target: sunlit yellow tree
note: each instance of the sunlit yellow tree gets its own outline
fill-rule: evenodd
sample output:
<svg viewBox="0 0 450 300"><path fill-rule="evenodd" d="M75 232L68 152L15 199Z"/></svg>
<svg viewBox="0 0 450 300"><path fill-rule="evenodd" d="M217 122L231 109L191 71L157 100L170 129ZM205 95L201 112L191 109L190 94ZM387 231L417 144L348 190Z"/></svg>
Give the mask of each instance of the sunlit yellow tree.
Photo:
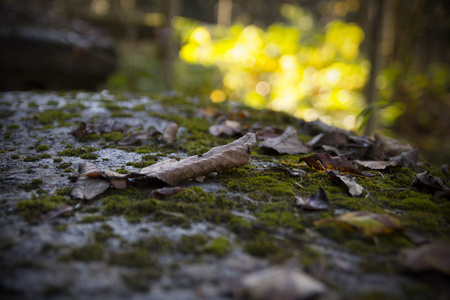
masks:
<svg viewBox="0 0 450 300"><path fill-rule="evenodd" d="M285 23L274 24L265 29L252 25L235 24L229 27L204 25L180 17L173 20L173 25L181 40L180 59L191 64L200 64L204 66L217 66L222 75L221 84L209 92L212 102L233 101L241 101L250 106L258 108L268 107L272 109L285 111L309 121L319 119L327 123L350 129L355 128L356 116L365 105L360 92L365 83L369 68L368 62L359 56L359 46L364 37L363 32L357 25L337 20L332 21L323 28L319 28L315 23L313 17L298 6L284 4L281 8L281 15L286 19Z"/></svg>

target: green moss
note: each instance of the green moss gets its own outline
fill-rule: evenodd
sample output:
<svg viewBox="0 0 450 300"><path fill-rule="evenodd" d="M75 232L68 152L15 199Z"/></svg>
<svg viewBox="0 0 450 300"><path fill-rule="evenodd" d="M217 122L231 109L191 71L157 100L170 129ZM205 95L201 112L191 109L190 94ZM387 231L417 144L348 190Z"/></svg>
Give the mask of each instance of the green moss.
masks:
<svg viewBox="0 0 450 300"><path fill-rule="evenodd" d="M8 124L10 125L6 126L6 129L9 130L15 130L21 127L17 124Z"/></svg>
<svg viewBox="0 0 450 300"><path fill-rule="evenodd" d="M104 244L100 243L93 243L77 248L71 249L69 253L65 255L60 258L61 261L70 261L72 260L89 262L90 261L99 261L103 259L104 253Z"/></svg>
<svg viewBox="0 0 450 300"><path fill-rule="evenodd" d="M380 261L364 260L359 263L360 268L363 272L368 273L378 273L387 275L391 275L395 274L395 262L391 261Z"/></svg>
<svg viewBox="0 0 450 300"><path fill-rule="evenodd" d="M20 155L18 154L14 154L10 156L10 158L15 160L16 159L20 159Z"/></svg>
<svg viewBox="0 0 450 300"><path fill-rule="evenodd" d="M130 117L134 116L130 113L128 113L120 111L111 111L110 113L110 117L113 118L118 117L116 118L123 117Z"/></svg>
<svg viewBox="0 0 450 300"><path fill-rule="evenodd" d="M46 151L51 147L48 145L38 145L35 149L36 152L41 152Z"/></svg>
<svg viewBox="0 0 450 300"><path fill-rule="evenodd" d="M171 252L176 249L175 248L176 246L174 242L167 238L163 236L153 236L148 238L140 239L140 240L136 242L136 246L140 248L144 248L145 249L151 253L166 253Z"/></svg>
<svg viewBox="0 0 450 300"><path fill-rule="evenodd" d="M145 111L145 110L147 106L146 104L139 104L135 105L132 109L134 111Z"/></svg>
<svg viewBox="0 0 450 300"><path fill-rule="evenodd" d="M122 174L129 174L130 172L128 170L124 169L120 169L116 170L117 173Z"/></svg>
<svg viewBox="0 0 450 300"><path fill-rule="evenodd" d="M311 247L305 245L305 246L302 247L300 253L300 261L303 267L309 267L314 264L320 259L321 255L319 252Z"/></svg>
<svg viewBox="0 0 450 300"><path fill-rule="evenodd" d="M103 243L109 239L116 236L112 227L107 224L102 224L101 226L101 230L94 232L91 236L91 237L94 241L99 243Z"/></svg>
<svg viewBox="0 0 450 300"><path fill-rule="evenodd" d="M64 121L65 122L69 119L81 116L77 113L69 113L67 114L60 110L55 110L51 109L37 114L33 117L36 119L43 125L50 125L54 123L54 122L58 122L60 125L64 125Z"/></svg>
<svg viewBox="0 0 450 300"><path fill-rule="evenodd" d="M98 215L89 215L91 216L86 216L81 219L78 223L92 223L104 221L108 220L110 219L104 216Z"/></svg>
<svg viewBox="0 0 450 300"><path fill-rule="evenodd" d="M21 185L21 186L24 190L29 191L33 190L38 189L43 182L41 179L33 179L29 184Z"/></svg>
<svg viewBox="0 0 450 300"><path fill-rule="evenodd" d="M68 149L60 151L58 154L61 156L77 156L81 157L81 155L86 154L92 154L92 152L98 151L98 149L93 147L80 147L74 148L73 146L71 147L67 147L68 145L65 147L68 148Z"/></svg>
<svg viewBox="0 0 450 300"><path fill-rule="evenodd" d="M203 250L203 246L208 242L208 238L206 236L199 234L195 234L193 235L183 235L180 240L179 245L180 251L186 254L199 253Z"/></svg>
<svg viewBox="0 0 450 300"><path fill-rule="evenodd" d="M27 156L24 158L23 159L24 162L33 162L38 161L42 159L51 158L51 155L47 154L39 154L41 155L33 156Z"/></svg>
<svg viewBox="0 0 450 300"><path fill-rule="evenodd" d="M53 228L54 231L59 232L63 232L67 230L68 226L67 224L62 224L58 225L54 227Z"/></svg>
<svg viewBox="0 0 450 300"><path fill-rule="evenodd" d="M138 248L131 251L119 253L115 253L111 254L109 261L110 264L123 266L133 268L137 268L158 267L159 269L159 264L157 259L150 252L145 250L146 249Z"/></svg>
<svg viewBox="0 0 450 300"><path fill-rule="evenodd" d="M60 158L54 158L53 161L55 163L61 163L62 161L62 159Z"/></svg>
<svg viewBox="0 0 450 300"><path fill-rule="evenodd" d="M64 202L65 198L62 196L55 195L53 196L37 197L33 194L31 198L32 199L20 201L16 206L16 209L23 218L29 223L36 224L38 217L44 213L48 212L55 209L58 205Z"/></svg>
<svg viewBox="0 0 450 300"><path fill-rule="evenodd" d="M112 141L117 142L123 139L124 139L124 137L123 133L116 131L111 131L113 132L106 133L102 133L100 136L106 141Z"/></svg>
<svg viewBox="0 0 450 300"><path fill-rule="evenodd" d="M154 199L149 198L141 199L131 199L127 196L117 195L112 195L102 199L103 209L104 214L109 215L123 215L130 221L135 222L140 220L140 218L154 212L158 210L158 202Z"/></svg>
<svg viewBox="0 0 450 300"><path fill-rule="evenodd" d="M121 277L125 284L136 291L143 292L147 291L149 287L149 281L154 279L158 279L161 277L162 273L161 269L157 268L148 268L146 269L137 271L130 274L122 274Z"/></svg>
<svg viewBox="0 0 450 300"><path fill-rule="evenodd" d="M83 153L85 154L81 154L79 157L83 159L97 159L98 157L98 155L94 153Z"/></svg>
<svg viewBox="0 0 450 300"><path fill-rule="evenodd" d="M406 198L401 201L401 204L405 210L416 210L428 212L432 212L436 211L436 205L432 202L428 200L424 199L410 198Z"/></svg>
<svg viewBox="0 0 450 300"><path fill-rule="evenodd" d="M206 245L203 249L204 253L212 254L217 256L222 257L229 253L231 251L231 247L230 243L226 238L222 237L218 237L213 240L207 244Z"/></svg>
<svg viewBox="0 0 450 300"><path fill-rule="evenodd" d="M85 213L95 213L100 211L100 208L93 206L87 206L83 208L82 212Z"/></svg>
<svg viewBox="0 0 450 300"><path fill-rule="evenodd" d="M71 163L65 162L67 163L62 163L57 166L57 168L64 169L68 168L68 167L72 166L72 163Z"/></svg>

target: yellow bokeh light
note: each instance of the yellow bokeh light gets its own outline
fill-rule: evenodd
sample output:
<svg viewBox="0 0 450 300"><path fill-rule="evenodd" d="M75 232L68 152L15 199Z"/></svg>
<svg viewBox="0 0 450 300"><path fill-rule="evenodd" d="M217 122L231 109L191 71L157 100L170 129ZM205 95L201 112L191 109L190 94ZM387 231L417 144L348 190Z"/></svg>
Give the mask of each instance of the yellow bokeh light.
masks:
<svg viewBox="0 0 450 300"><path fill-rule="evenodd" d="M197 27L192 33L190 37L190 41L194 42L198 44L202 44L211 42L211 37L208 31L203 27Z"/></svg>
<svg viewBox="0 0 450 300"><path fill-rule="evenodd" d="M279 60L280 65L284 72L294 70L297 66L297 60L295 56L291 55L283 55Z"/></svg>
<svg viewBox="0 0 450 300"><path fill-rule="evenodd" d="M94 0L91 4L91 8L97 15L102 16L106 16L110 11L110 5L108 1L106 0Z"/></svg>
<svg viewBox="0 0 450 300"><path fill-rule="evenodd" d="M347 115L343 120L343 125L345 129L350 130L354 129L356 122L356 117L353 115Z"/></svg>
<svg viewBox="0 0 450 300"><path fill-rule="evenodd" d="M339 70L335 69L328 69L326 72L326 79L330 85L336 85L339 81L341 78L341 74Z"/></svg>
<svg viewBox="0 0 450 300"><path fill-rule="evenodd" d="M226 100L226 96L224 92L220 90L215 90L211 92L210 97L211 101L215 103L220 103L225 101Z"/></svg>
<svg viewBox="0 0 450 300"><path fill-rule="evenodd" d="M259 95L266 96L270 91L270 87L269 83L268 83L264 81L260 81L256 86L256 91Z"/></svg>
<svg viewBox="0 0 450 300"><path fill-rule="evenodd" d="M143 20L145 25L153 27L163 27L166 22L166 18L164 14L160 13L145 13L144 16Z"/></svg>

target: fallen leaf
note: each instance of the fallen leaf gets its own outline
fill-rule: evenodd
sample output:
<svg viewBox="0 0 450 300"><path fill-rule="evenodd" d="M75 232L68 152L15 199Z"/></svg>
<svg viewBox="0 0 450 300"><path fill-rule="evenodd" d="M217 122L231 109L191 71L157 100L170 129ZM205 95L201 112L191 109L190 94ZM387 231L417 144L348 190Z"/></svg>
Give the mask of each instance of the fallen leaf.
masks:
<svg viewBox="0 0 450 300"><path fill-rule="evenodd" d="M364 189L362 186L357 183L356 182L356 178L349 175L341 175L338 171L334 170L326 170L327 174L335 181L346 185L348 188L349 193L354 197L359 196L363 193Z"/></svg>
<svg viewBox="0 0 450 300"><path fill-rule="evenodd" d="M395 162L404 167L411 169L415 168L416 165L418 160L418 151L417 149L414 149L407 151L397 156L391 157L390 160L391 161Z"/></svg>
<svg viewBox="0 0 450 300"><path fill-rule="evenodd" d="M119 146L120 145L126 146L131 145L141 140L145 140L149 138L150 137L150 133L146 132L134 132L134 133L118 142Z"/></svg>
<svg viewBox="0 0 450 300"><path fill-rule="evenodd" d="M90 177L87 176L88 173L102 173L102 171L97 168L92 164L88 162L84 162L79 165L79 176L71 193L71 196L78 199L82 199L91 200L105 191L109 188L111 184L110 181L100 176Z"/></svg>
<svg viewBox="0 0 450 300"><path fill-rule="evenodd" d="M307 143L307 146L314 148L315 147L319 147L323 145L331 145L336 147L345 146L347 145L349 136L345 132L339 131L333 131L325 133L321 133L316 136Z"/></svg>
<svg viewBox="0 0 450 300"><path fill-rule="evenodd" d="M396 139L380 135L380 134L376 133L374 134L375 140L375 142L379 145L383 147L383 148L389 156L396 156L408 151L413 150L413 148L409 145Z"/></svg>
<svg viewBox="0 0 450 300"><path fill-rule="evenodd" d="M437 271L445 274L450 275L450 244L443 242L439 241L435 241L428 244L423 245L415 249L404 249L400 252L399 259L403 266L407 269L414 272L433 271Z"/></svg>
<svg viewBox="0 0 450 300"><path fill-rule="evenodd" d="M179 192L184 190L184 188L178 187L166 187L162 188L156 189L151 192L150 197L154 198L159 197L164 197L173 195Z"/></svg>
<svg viewBox="0 0 450 300"><path fill-rule="evenodd" d="M225 120L223 121L219 121L219 124L214 125L209 128L209 132L213 135L216 136L224 135L225 136L233 136L240 133L242 130L240 123L236 121Z"/></svg>
<svg viewBox="0 0 450 300"><path fill-rule="evenodd" d="M290 126L286 128L283 134L277 137L268 139L258 145L262 148L269 150L273 150L281 154L289 154L291 155L308 153L310 150L300 139L294 127Z"/></svg>
<svg viewBox="0 0 450 300"><path fill-rule="evenodd" d="M236 141L226 145L213 148L202 155L192 156L178 161L174 159L170 159L156 163L140 170L139 175L160 180L170 185L174 186L190 178L195 178L199 176L206 175L212 172L217 172L233 168L242 166L248 163L249 156L256 144L256 133L248 133Z"/></svg>
<svg viewBox="0 0 450 300"><path fill-rule="evenodd" d="M300 207L307 210L321 210L328 209L329 207L329 201L324 190L320 188L319 192L312 195L310 197L306 199L299 196L295 196L296 202L296 206Z"/></svg>
<svg viewBox="0 0 450 300"><path fill-rule="evenodd" d="M386 170L400 166L399 164L393 161L366 161L354 160L353 162L359 170Z"/></svg>
<svg viewBox="0 0 450 300"><path fill-rule="evenodd" d="M444 183L441 178L430 175L428 171L421 173L416 175L416 177L413 181L411 185L427 193L432 194L437 197L450 197L450 189Z"/></svg>
<svg viewBox="0 0 450 300"><path fill-rule="evenodd" d="M247 128L247 132L253 132L257 133L259 141L260 140L266 140L270 138L274 138L279 136L285 131L280 128L272 126L263 127L257 123L256 123Z"/></svg>
<svg viewBox="0 0 450 300"><path fill-rule="evenodd" d="M241 298L253 300L276 300L281 299L286 300L309 299L320 294L326 293L327 289L325 285L308 274L296 269L276 266L259 271L254 272L247 275L242 278L240 283L240 287L234 290L233 294L234 298Z"/></svg>
<svg viewBox="0 0 450 300"><path fill-rule="evenodd" d="M370 212L360 211L356 212L350 212L343 214L336 218L332 218L322 219L313 223L317 226L330 222L335 222L340 227L347 230L354 231L358 231L363 233L368 236L380 234L388 234L398 229L402 228L401 222L397 219L391 216L384 214L378 214Z"/></svg>
<svg viewBox="0 0 450 300"><path fill-rule="evenodd" d="M78 128L71 132L71 134L75 136L78 139L84 137L85 135L92 134L106 133L109 132L116 131L124 133L128 130L128 126L126 124L122 124L115 121L108 121L102 123L96 124L92 124L88 125L84 122L81 122Z"/></svg>
<svg viewBox="0 0 450 300"><path fill-rule="evenodd" d="M166 143L172 143L175 139L175 137L178 131L179 125L176 123L169 123L164 129L162 133L161 141L165 142Z"/></svg>
<svg viewBox="0 0 450 300"><path fill-rule="evenodd" d="M351 174L355 176L366 177L371 177L376 175L364 173L354 167L346 158L342 156L332 157L326 153L319 153L315 154L305 157L301 157L298 162L304 162L310 167L316 170L336 170L345 173Z"/></svg>

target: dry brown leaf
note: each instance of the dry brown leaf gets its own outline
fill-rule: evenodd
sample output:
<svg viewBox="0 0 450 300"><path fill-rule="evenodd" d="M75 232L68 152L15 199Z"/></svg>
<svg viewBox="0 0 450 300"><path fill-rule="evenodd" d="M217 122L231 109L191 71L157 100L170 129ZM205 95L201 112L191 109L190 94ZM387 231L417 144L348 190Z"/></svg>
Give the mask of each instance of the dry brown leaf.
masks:
<svg viewBox="0 0 450 300"><path fill-rule="evenodd" d="M156 189L151 192L150 197L154 198L159 197L164 197L173 195L179 192L184 190L184 188L178 187L166 187L162 188Z"/></svg>
<svg viewBox="0 0 450 300"><path fill-rule="evenodd" d="M337 147L344 146L346 146L348 142L349 136L345 133L341 131L334 131L326 133L322 133L316 136L307 143L307 146L312 147L319 147L323 145L329 145Z"/></svg>
<svg viewBox="0 0 450 300"><path fill-rule="evenodd" d="M288 126L283 134L277 137L268 139L261 143L260 142L260 147L264 149L273 150L281 154L288 154L292 155L299 154L304 154L309 152L310 148L306 146L300 139L298 135L296 130L292 126Z"/></svg>
<svg viewBox="0 0 450 300"><path fill-rule="evenodd" d="M97 168L92 164L88 162L84 162L79 165L79 176L71 193L71 196L78 199L83 199L90 200L94 198L108 189L111 184L108 180L104 178L100 175L92 176L88 177L87 174L98 174L103 172Z"/></svg>
<svg viewBox="0 0 450 300"><path fill-rule="evenodd" d="M188 179L206 175L212 172L217 172L233 168L242 166L248 163L249 156L256 144L256 133L248 133L236 141L226 145L213 148L202 155L194 156L178 161L174 159L169 159L149 166L140 170L139 175L151 178L155 178L173 186Z"/></svg>
<svg viewBox="0 0 450 300"><path fill-rule="evenodd" d="M416 165L418 160L418 150L416 149L411 149L413 150L406 151L394 157L391 157L390 160L391 161L395 162L404 167L411 169L415 168Z"/></svg>
<svg viewBox="0 0 450 300"><path fill-rule="evenodd" d="M315 154L305 157L301 157L298 162L304 162L310 167L316 170L336 170L341 172L348 173L355 176L366 177L370 177L374 175L368 173L364 173L354 167L346 158L341 156L333 157L326 153L319 153Z"/></svg>
<svg viewBox="0 0 450 300"><path fill-rule="evenodd" d="M413 181L411 185L425 192L432 194L437 197L450 197L450 189L444 183L441 178L433 176L427 171L416 175L416 177Z"/></svg>
<svg viewBox="0 0 450 300"><path fill-rule="evenodd" d="M377 133L374 134L374 135L376 143L381 146L383 147L383 148L389 156L396 156L408 151L413 150L413 148L409 145L396 139L384 136Z"/></svg>
<svg viewBox="0 0 450 300"><path fill-rule="evenodd" d="M353 177L349 175L341 175L338 171L334 170L326 170L327 174L335 181L346 185L348 188L349 193L354 197L356 196L360 196L364 190L362 186L357 183L355 177Z"/></svg>
<svg viewBox="0 0 450 300"><path fill-rule="evenodd" d="M131 145L139 141L140 140L145 140L149 138L150 137L150 133L146 132L136 132L118 142L119 146L120 145L126 146Z"/></svg>
<svg viewBox="0 0 450 300"><path fill-rule="evenodd" d="M235 298L255 300L276 300L281 299L285 300L308 299L326 292L327 290L326 286L321 282L315 279L306 273L296 269L285 267L276 266L259 271L254 272L243 277L240 282L240 287L234 290L233 294Z"/></svg>
<svg viewBox="0 0 450 300"><path fill-rule="evenodd" d="M179 125L176 123L169 123L164 129L162 133L161 141L165 142L166 143L171 143L173 142L178 131Z"/></svg>
<svg viewBox="0 0 450 300"><path fill-rule="evenodd" d="M433 271L438 271L448 275L450 275L450 244L443 242L439 241L435 241L428 244L423 245L415 249L403 249L399 255L399 259L402 264L407 269L414 272Z"/></svg>
<svg viewBox="0 0 450 300"><path fill-rule="evenodd" d="M363 170L385 170L397 167L399 167L399 164L393 161L365 161L355 160L353 161L358 169Z"/></svg>

